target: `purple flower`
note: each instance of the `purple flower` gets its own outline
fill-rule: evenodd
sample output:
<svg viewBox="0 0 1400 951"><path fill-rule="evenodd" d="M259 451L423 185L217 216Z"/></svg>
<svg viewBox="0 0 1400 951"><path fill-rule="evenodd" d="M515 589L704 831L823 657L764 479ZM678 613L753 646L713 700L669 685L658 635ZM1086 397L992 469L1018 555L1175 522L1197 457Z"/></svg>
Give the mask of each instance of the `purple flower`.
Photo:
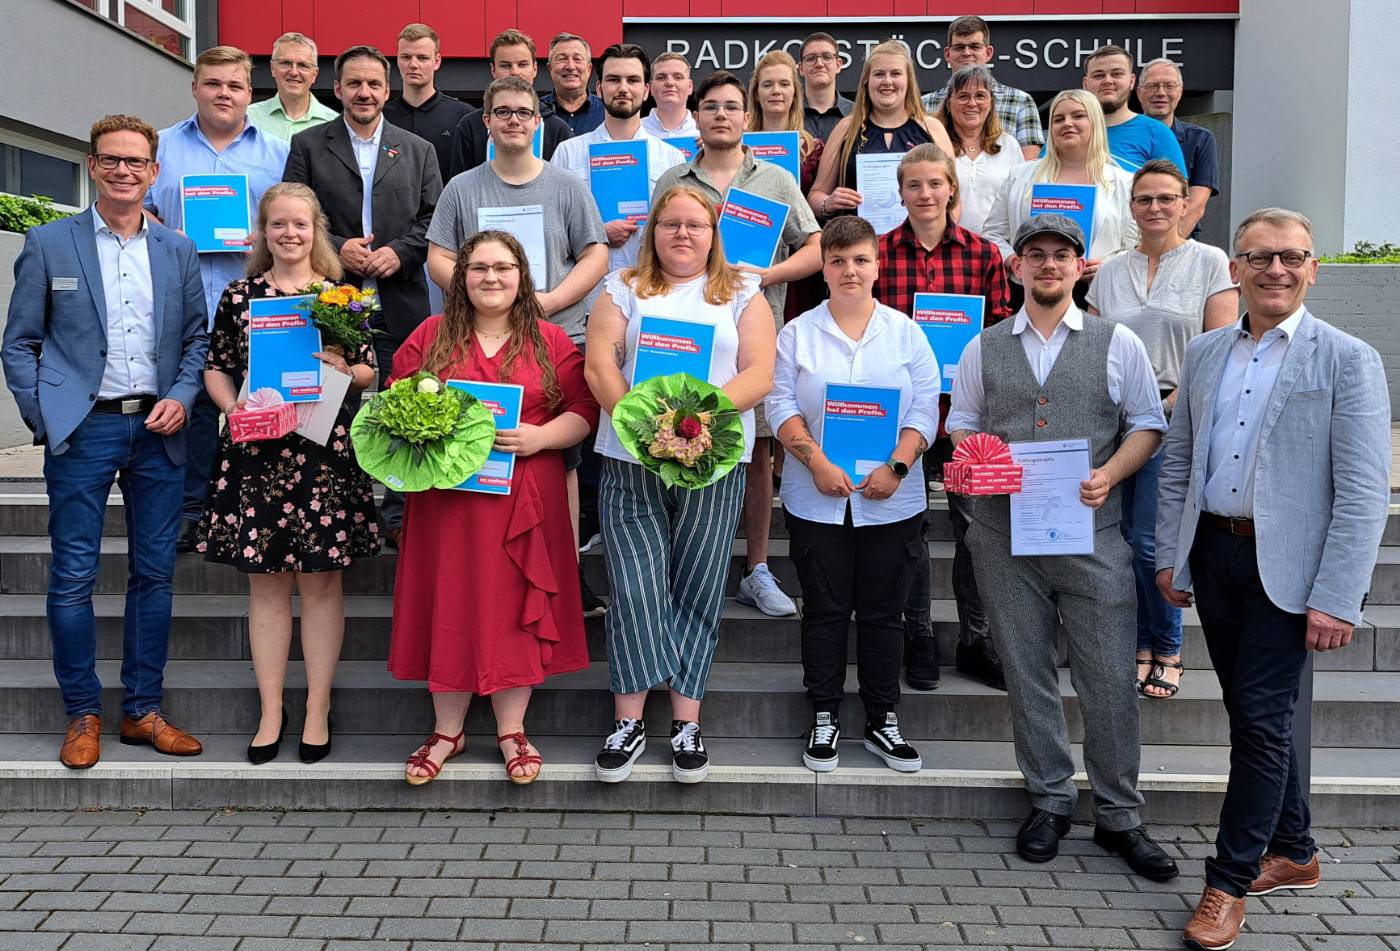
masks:
<svg viewBox="0 0 1400 951"><path fill-rule="evenodd" d="M360 327L363 330L369 331L372 328L368 319L361 322Z"/></svg>
<svg viewBox="0 0 1400 951"><path fill-rule="evenodd" d="M363 310L363 305L358 301L351 301L348 306L350 311L357 313Z"/></svg>

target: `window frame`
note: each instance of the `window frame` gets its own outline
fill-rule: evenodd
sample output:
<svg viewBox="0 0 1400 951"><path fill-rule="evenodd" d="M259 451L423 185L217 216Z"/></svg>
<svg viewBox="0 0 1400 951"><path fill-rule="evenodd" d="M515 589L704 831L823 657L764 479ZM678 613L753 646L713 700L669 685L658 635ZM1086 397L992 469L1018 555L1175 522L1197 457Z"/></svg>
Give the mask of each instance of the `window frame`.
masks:
<svg viewBox="0 0 1400 951"><path fill-rule="evenodd" d="M0 127L0 144L32 152L52 158L75 163L78 167L78 197L81 204L76 206L54 200L54 207L71 212L81 211L92 203L92 182L86 171L86 152L60 146L4 127ZM0 193L25 198L32 196L5 191Z"/></svg>

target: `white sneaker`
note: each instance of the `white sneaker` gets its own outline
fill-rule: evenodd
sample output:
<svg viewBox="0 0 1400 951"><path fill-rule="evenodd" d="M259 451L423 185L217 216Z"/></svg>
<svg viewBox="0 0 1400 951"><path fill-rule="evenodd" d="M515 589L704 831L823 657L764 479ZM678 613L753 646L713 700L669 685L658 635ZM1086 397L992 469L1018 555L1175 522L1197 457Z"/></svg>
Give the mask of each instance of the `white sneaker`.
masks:
<svg viewBox="0 0 1400 951"><path fill-rule="evenodd" d="M761 562L747 576L742 578L738 588L737 599L740 604L756 607L767 616L777 617L791 616L797 613L797 607L794 601L782 591L766 564Z"/></svg>

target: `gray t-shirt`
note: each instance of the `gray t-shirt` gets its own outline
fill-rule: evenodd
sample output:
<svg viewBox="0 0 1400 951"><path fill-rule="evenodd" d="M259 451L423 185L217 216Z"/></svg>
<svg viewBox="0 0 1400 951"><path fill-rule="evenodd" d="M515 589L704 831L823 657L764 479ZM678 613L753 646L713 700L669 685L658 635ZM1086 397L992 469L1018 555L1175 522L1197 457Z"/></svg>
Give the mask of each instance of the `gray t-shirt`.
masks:
<svg viewBox="0 0 1400 951"><path fill-rule="evenodd" d="M586 184L572 174L545 163L539 176L524 185L512 185L501 180L489 162L452 177L441 195L427 233L428 241L453 251L478 230L482 209L527 208L520 221L532 221L530 210L536 205L544 238L545 277L531 272L538 290L552 290L562 282L586 248L593 244L606 244L606 236L599 213ZM553 315L549 320L564 329L577 344L584 339L587 308L583 299ZM519 233L528 255L531 242ZM503 230L513 230L497 224Z"/></svg>
<svg viewBox="0 0 1400 951"><path fill-rule="evenodd" d="M1088 291L1087 301L1101 316L1123 323L1144 342L1161 390L1175 389L1179 384L1179 372L1188 342L1202 331L1207 298L1233 287L1226 253L1216 247L1189 240L1162 256L1149 292L1147 285L1147 256L1134 248L1103 261Z"/></svg>

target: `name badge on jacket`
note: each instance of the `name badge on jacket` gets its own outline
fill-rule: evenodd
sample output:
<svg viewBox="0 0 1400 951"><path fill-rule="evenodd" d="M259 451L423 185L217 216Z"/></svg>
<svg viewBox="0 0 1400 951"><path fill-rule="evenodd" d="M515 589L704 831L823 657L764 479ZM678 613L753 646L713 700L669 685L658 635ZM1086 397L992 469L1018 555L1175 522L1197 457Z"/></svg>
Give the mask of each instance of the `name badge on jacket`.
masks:
<svg viewBox="0 0 1400 951"><path fill-rule="evenodd" d="M53 277L51 283L51 291L76 291L78 288L78 279L75 277Z"/></svg>

